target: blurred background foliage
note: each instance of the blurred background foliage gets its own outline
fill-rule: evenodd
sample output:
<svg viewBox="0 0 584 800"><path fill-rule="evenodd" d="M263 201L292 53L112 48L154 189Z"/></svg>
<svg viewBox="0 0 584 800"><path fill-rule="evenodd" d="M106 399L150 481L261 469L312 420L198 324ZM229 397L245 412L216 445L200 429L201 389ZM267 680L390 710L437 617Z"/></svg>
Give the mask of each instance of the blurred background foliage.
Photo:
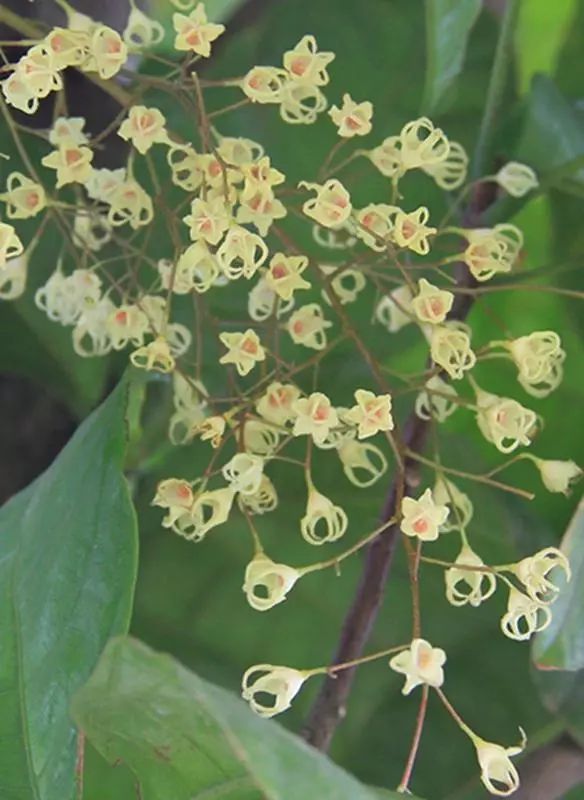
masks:
<svg viewBox="0 0 584 800"><path fill-rule="evenodd" d="M520 226L526 237L520 272L498 286L532 277L531 291L495 291L482 297L470 314L474 342L550 328L559 331L568 354L564 384L542 402L521 396L512 366L489 361L476 370L478 382L493 393L516 397L546 418L532 451L543 457L584 461L583 315L576 299L541 290L548 286L584 290L584 70L581 57L584 20L583 0L522 0L516 34L513 71L488 157L490 172L510 159L523 160L540 173L545 190L524 202L501 201L496 212ZM170 476L195 478L208 463L207 444L170 448L164 442L171 397L168 384L161 379L150 384L141 438L129 448L130 478L139 521L141 548L132 630L144 643L173 655L204 678L237 692L242 671L256 661L305 667L328 663L358 577L361 558L350 559L338 578L332 570L308 576L297 585L286 603L260 615L246 605L240 589L250 550L248 531L238 515L196 547L160 528L161 512L150 507L157 481ZM241 76L253 64L274 64L304 33L314 33L321 49L337 53L326 94L332 104L344 93L374 102L374 131L363 144L372 146L423 112L472 153L482 114L503 3L456 0L248 0L206 0L210 19L227 21L228 31L203 73L206 78ZM582 673L537 673L528 647L505 639L497 626L506 601L502 593L479 609L449 607L444 597L442 571L428 564L421 570L423 629L428 638L448 652L447 692L457 709L485 738L511 744L517 739L517 724L526 728L532 752L558 738L564 730L584 745L584 695ZM122 361L81 360L72 351L68 332L47 321L33 305L31 291L21 301L0 305L0 371L25 376L67 405L77 419L84 417L121 375ZM396 786L408 751L418 703L400 695L400 679L381 662L362 667L330 755L367 785ZM476 505L469 538L486 562L508 562L561 539L578 500L545 493L532 466L519 463L504 474L509 481L538 493L532 503L462 480L458 481ZM413 786L418 794L431 800L477 800L486 796L478 780L474 751L432 696ZM216 119L220 132L258 140L291 181L312 178L335 139L326 114L308 129L284 125L272 107L248 107ZM276 486L286 486L279 509L257 523L268 552L289 564L303 564L315 557L299 536L298 521L304 512L305 488L297 473L277 464L270 472ZM368 345L395 371L419 371L425 360L424 344L408 328L390 338L380 326L369 324L374 293L363 292L354 311ZM479 436L472 414L461 410L439 430L444 464L475 473L499 464L497 452ZM352 523L347 536L354 540L374 527L387 490L383 482L371 489L356 492L327 456L325 469L315 468L319 489L341 500ZM405 559L400 551L393 566L386 597L369 647L372 651L409 638L410 598ZM322 388L339 404L347 403L355 386L368 384L367 368L349 345L336 349L319 374ZM383 198L387 189L373 169L358 161L346 173L357 204ZM439 219L447 202L428 179L407 176L402 189L408 209L426 204ZM55 265L58 237L50 228L34 255L31 288L42 284ZM94 769L99 790L113 780L108 798L126 800L129 784L120 771L105 779L99 756L91 750L87 759L89 799ZM171 129L192 140L196 126L169 97L152 90L144 99L165 109ZM318 686L310 682L280 723L298 732ZM215 313L229 316L242 305L237 290L228 289L216 301ZM571 635L583 638L583 577L572 595L577 623ZM432 554L449 559L456 555L456 542L444 535ZM213 368L219 351L208 345L209 383L220 386L222 372ZM210 110L231 102L230 92L208 90ZM152 11L168 23L169 3L155 0ZM164 257L163 219L151 255ZM411 394L395 403L402 420L411 406ZM10 152L10 134L2 130L3 151ZM295 233L307 247L315 248L300 228ZM160 48L170 58L170 34ZM35 141L26 139L35 160ZM568 796L584 797L583 787Z"/></svg>

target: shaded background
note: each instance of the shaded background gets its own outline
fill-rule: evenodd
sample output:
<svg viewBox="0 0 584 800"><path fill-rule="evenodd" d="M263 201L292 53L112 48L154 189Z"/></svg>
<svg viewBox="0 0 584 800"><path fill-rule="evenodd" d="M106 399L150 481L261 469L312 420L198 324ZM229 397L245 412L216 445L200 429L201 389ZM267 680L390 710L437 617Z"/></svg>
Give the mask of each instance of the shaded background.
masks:
<svg viewBox="0 0 584 800"><path fill-rule="evenodd" d="M240 587L250 548L245 528L237 518L196 547L161 529L161 513L149 506L157 480L172 475L194 478L206 464L206 447L167 448L160 444L171 400L163 380L151 389L146 440L133 455L131 478L140 521L141 558L133 627L137 636L158 649L170 652L203 676L236 691L243 671L250 663L269 662L301 667L327 663L359 573L359 559L351 560L338 579L332 571L301 580L288 601L263 616L244 604ZM337 53L326 94L332 104L346 91L375 105L375 127L364 146L372 146L421 112L426 70L424 3L411 0L261 0L245 3L208 1L209 17L233 20L205 71L211 77L241 76L253 64L274 64L305 33L314 33L321 49ZM443 575L427 566L422 575L422 606L425 635L448 652L448 693L457 709L486 739L515 743L518 723L527 730L535 754L525 758L523 798L553 800L584 778L579 743L584 743L584 690L577 678L569 692L560 680L534 672L528 646L504 639L497 626L506 601L502 593L480 609L453 609L444 600ZM0 307L0 493L6 500L47 466L81 420L120 376L123 359L84 361L73 354L69 332L50 323L32 306L31 291L55 268L54 254L48 246L36 254L26 298ZM525 0L518 36L514 76L492 154L493 168L511 158L524 159L540 172L584 153L583 2ZM538 456L584 460L582 353L583 316L577 301L537 291L520 294L509 291L491 295L474 309L470 320L477 342L549 328L559 331L568 354L565 383L543 402L521 396L511 365L481 366L477 380L490 391L515 397L545 416L546 424L533 448ZM410 743L417 703L400 696L400 679L379 662L359 671L344 723L335 740L331 756L368 784L397 785ZM486 561L510 561L545 545L559 542L578 499L545 494L529 464L506 472L509 481L538 492L531 504L472 484L461 485L476 505L470 540ZM522 271L551 267L543 280L553 285L582 289L584 172L529 202L512 219L526 234ZM418 795L436 800L469 800L487 796L478 782L474 751L432 697L413 786ZM311 176L334 141L327 115L307 129L284 125L272 108L252 108L219 120L220 131L257 139L292 181ZM471 34L464 69L455 85L431 117L472 152L483 106L502 3L488 3ZM299 537L297 521L304 511L305 491L297 476L278 466L271 473L277 486L287 485L287 502L259 525L268 551L291 563L304 563L313 556ZM488 469L501 459L479 436L471 415L460 412L441 430L444 462L469 471ZM409 637L409 587L405 563L399 554L370 647L371 651ZM352 521L352 536L373 528L387 487L349 492L340 468L325 469L319 476L320 489L342 499ZM366 333L386 362L399 371L417 370L424 361L424 346L407 329L388 342L384 331L373 327ZM347 349L331 360L322 374L323 388L339 403L367 378L365 366ZM424 202L439 214L444 200L426 180L408 176L403 188L409 208ZM317 687L308 685L281 722L298 731ZM355 194L358 203L370 199L383 184L368 170ZM74 113L87 114L97 103L88 83L80 85ZM192 135L194 125L168 106L169 127ZM365 293L354 313L366 324L373 297ZM452 558L456 543L444 536L435 553ZM584 798L584 786L574 786L569 800ZM87 2L84 8L102 16L104 6ZM152 9L169 18L161 0ZM115 149L109 153L113 163L124 155ZM228 315L232 298L221 300ZM29 3L13 3L22 14Z"/></svg>

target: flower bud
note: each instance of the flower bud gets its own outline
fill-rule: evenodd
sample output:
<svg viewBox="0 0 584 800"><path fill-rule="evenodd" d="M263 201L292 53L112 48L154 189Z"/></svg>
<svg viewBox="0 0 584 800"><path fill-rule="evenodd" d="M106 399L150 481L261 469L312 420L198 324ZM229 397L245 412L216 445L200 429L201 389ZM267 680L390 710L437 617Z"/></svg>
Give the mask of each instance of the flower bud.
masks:
<svg viewBox="0 0 584 800"><path fill-rule="evenodd" d="M529 166L513 161L504 165L497 173L494 177L496 183L508 193L514 197L522 197L530 191L537 188L539 185L536 174Z"/></svg>
<svg viewBox="0 0 584 800"><path fill-rule="evenodd" d="M248 701L253 711L264 718L268 718L287 710L306 679L306 675L300 671L286 667L261 664L250 667L244 674L242 680L242 696L244 700ZM267 706L265 696L271 696L272 702Z"/></svg>
<svg viewBox="0 0 584 800"><path fill-rule="evenodd" d="M558 493L562 493L567 496L569 495L571 484L580 479L582 475L582 471L578 465L573 461L545 460L534 457L534 461L540 473L540 475L546 489L551 492Z"/></svg>
<svg viewBox="0 0 584 800"><path fill-rule="evenodd" d="M412 641L409 649L403 651L392 658L389 663L390 668L397 672L406 676L406 680L401 693L407 695L415 688L420 685L427 685L437 688L443 686L444 676L443 666L446 661L446 655L443 649L432 647L431 643L419 638Z"/></svg>
<svg viewBox="0 0 584 800"><path fill-rule="evenodd" d="M287 595L299 578L301 573L297 570L284 564L275 563L263 553L258 553L246 567L243 589L249 603L255 610L264 611L269 609L285 600Z"/></svg>

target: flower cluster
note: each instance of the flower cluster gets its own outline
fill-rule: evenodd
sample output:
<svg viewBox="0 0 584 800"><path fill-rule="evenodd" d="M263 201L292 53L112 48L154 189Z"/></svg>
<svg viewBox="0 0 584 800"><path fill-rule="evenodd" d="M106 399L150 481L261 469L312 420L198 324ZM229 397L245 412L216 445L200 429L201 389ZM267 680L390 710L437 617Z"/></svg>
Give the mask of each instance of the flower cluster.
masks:
<svg viewBox="0 0 584 800"><path fill-rule="evenodd" d="M328 112L338 136L318 173L294 185L258 141L221 133L206 106L207 89L238 88L245 96L237 105L276 105L284 122L311 124L329 105L324 93L334 53L320 51L314 36L308 34L282 56L281 66L253 66L242 78L208 82L195 70L199 58L207 58L225 26L210 21L202 3L173 14L174 47L182 65L179 89L170 78L157 78L199 122L181 134L137 75L137 94L113 125L126 153L116 168L97 167L102 134L87 130L84 118L57 114L44 139L38 175L31 164L10 171L0 196L9 222L0 222L0 299L15 300L31 281L37 309L55 324L70 328L74 352L86 359L128 349L128 361L169 390L168 437L172 445L199 448L210 457L203 474L162 479L151 502L163 511L162 526L194 544L238 516L248 529L253 546L243 573L242 593L253 610L268 611L286 600L298 581L320 570L335 568L390 528L401 541L411 564L413 597L420 565L427 561L444 570L445 598L450 605L478 607L503 586L509 597L500 625L505 636L522 641L548 626L562 584L570 578L570 565L561 550L550 546L510 564L487 564L473 548L474 504L456 477L530 495L491 477L516 459L533 464L546 490L566 494L582 473L577 464L523 451L535 446L543 417L516 398L496 395L481 363L492 358L516 375L518 391L543 400L561 385L566 354L555 330L510 330L505 339L481 342L459 308L465 291L479 300L485 283L519 270L524 237L513 223L498 223L489 227L446 225L436 209L402 201L403 176L414 171L449 193L466 183L468 160L465 150L425 117L413 120L369 150L354 150L340 163L336 156L373 131L373 103L345 94ZM130 51L145 57L164 38L164 27L134 5L122 34L74 11L68 14L67 26L53 29L8 69L1 91L9 105L33 115L42 99L62 89L64 69L79 69L107 87L124 68ZM409 642L380 653L405 680L402 693L435 691L475 747L485 787L503 795L517 787L517 772L510 759L525 746L505 748L481 739L459 719L442 692L447 654L424 639L416 621ZM334 554L320 562L295 567L268 555L262 542L262 519L291 498L277 467L300 471L303 507L292 521L301 542ZM254 710L265 718L286 710L309 677L354 666L353 662L309 670L260 663L244 672L242 694ZM455 414L467 414L494 454L514 455L489 473L476 475L444 466L438 452L442 426ZM339 469L354 488L367 490L391 470L395 473L393 517L371 532L360 530L361 520L351 518L347 493L334 496L327 470ZM65 240L52 274L40 280L28 266L45 227L56 221ZM511 162L481 179L518 198L537 187L537 177L529 166ZM412 398L411 423L433 430L437 451L435 461L406 446L400 403L405 394ZM401 348L399 333L408 326L427 358L416 375L394 372L390 356ZM385 194L355 192L343 168L357 157L387 180ZM321 380L321 366L341 372L349 348L354 346L363 364L358 379L346 392ZM456 545L454 562L429 557L432 546L446 535ZM34 217L38 232L29 241L20 225ZM416 464L433 476L417 490Z"/></svg>

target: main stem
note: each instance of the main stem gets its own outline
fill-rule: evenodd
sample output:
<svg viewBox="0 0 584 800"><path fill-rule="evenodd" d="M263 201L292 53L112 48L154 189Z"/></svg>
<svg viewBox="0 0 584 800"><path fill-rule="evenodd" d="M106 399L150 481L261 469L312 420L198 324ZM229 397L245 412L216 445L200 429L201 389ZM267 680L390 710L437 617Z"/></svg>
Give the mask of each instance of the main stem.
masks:
<svg viewBox="0 0 584 800"><path fill-rule="evenodd" d="M389 524L368 548L359 584L342 626L339 640L331 664L350 662L360 657L369 638L381 604L399 534L399 524ZM307 742L322 751L328 750L336 728L345 715L347 703L356 669L350 668L334 676L327 676L311 710L302 733ZM493 65L486 105L480 130L474 165L475 170L484 171L486 152L504 90L518 0L509 0L501 28ZM380 517L381 524L395 517L403 499L416 485L419 466L412 456L405 455L403 467L390 485ZM465 228L481 226L482 216L495 200L495 184L479 183L463 216L462 223ZM403 439L403 452L421 453L424 449L429 431L429 422L422 420L412 410L405 425ZM474 301L474 295L470 292L458 294L448 319L463 321L467 316ZM458 288L473 290L476 284L465 264L459 263L455 267Z"/></svg>

